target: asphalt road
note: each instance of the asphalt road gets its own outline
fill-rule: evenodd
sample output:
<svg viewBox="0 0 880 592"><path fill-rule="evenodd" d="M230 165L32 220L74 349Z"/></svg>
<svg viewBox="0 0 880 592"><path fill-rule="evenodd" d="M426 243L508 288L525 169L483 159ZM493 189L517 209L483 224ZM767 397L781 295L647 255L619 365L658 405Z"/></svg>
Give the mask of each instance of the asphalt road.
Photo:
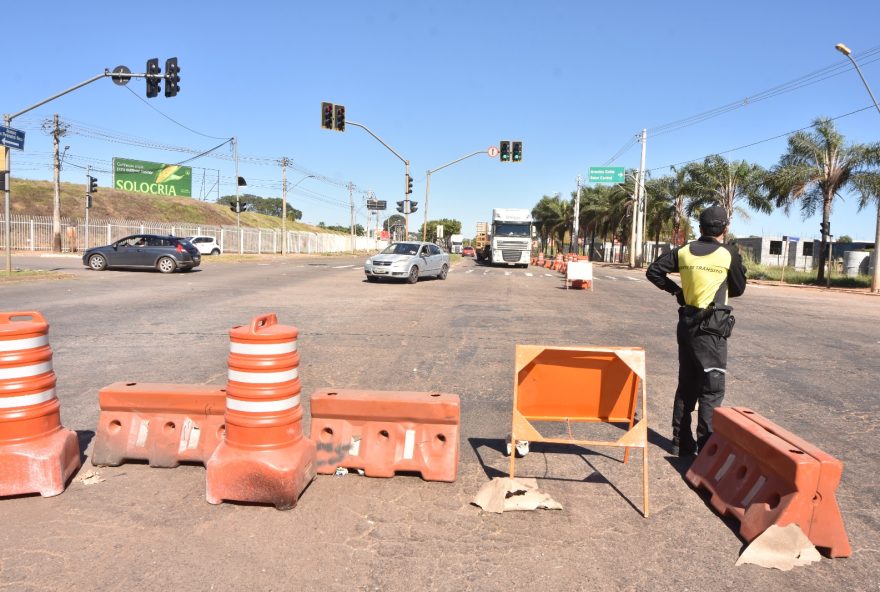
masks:
<svg viewBox="0 0 880 592"><path fill-rule="evenodd" d="M459 479L453 484L426 482L414 475L383 479L319 476L292 511L242 504L209 505L205 502L203 466L154 469L140 463L100 469L101 483L87 486L76 477L64 494L51 498L28 496L0 500L0 590L511 590L878 590L880 541L877 370L880 357L880 299L865 295L752 285L735 303L737 322L731 345L726 404L750 407L846 462L838 497L854 552L852 558L831 560L785 573L752 566L733 567L743 545L735 522L722 520L682 478L683 465L667 455L672 396L676 385L675 301L646 282L643 273L614 267L597 267L594 292L564 290L559 274L541 269L486 268L468 259L454 266L446 281L426 280L414 285L364 282L361 256L268 258L237 263L208 260L196 273L166 275L150 272L88 271L74 258L16 258L16 266L69 270L72 278L0 285L0 310L39 310L48 319L64 425L79 432L88 458L98 419L97 390L114 381L224 383L229 329L267 311L298 328L304 407L311 392L323 387L452 392L462 397ZM507 474L504 439L509 432L515 344L644 346L647 360L651 517L641 516L641 459L637 450L625 466L617 449L535 446L516 466L563 505L564 510L486 514L469 502L488 478Z"/></svg>

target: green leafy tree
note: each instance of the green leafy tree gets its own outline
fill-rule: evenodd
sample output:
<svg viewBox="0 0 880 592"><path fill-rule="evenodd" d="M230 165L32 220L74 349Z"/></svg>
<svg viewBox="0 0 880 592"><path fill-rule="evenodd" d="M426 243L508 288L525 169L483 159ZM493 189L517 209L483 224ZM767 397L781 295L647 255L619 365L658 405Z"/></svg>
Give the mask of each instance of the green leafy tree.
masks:
<svg viewBox="0 0 880 592"><path fill-rule="evenodd" d="M821 207L823 225L829 224L834 199L847 190L858 193L860 208L880 198L880 143L866 144L847 144L830 119L820 118L814 121L812 131L801 131L789 136L787 150L770 172L765 183L771 198L788 214L792 205L799 203L801 212L804 219L812 216ZM827 254L827 236L823 233L819 255L817 281L821 283L825 278L825 265Z"/></svg>
<svg viewBox="0 0 880 592"><path fill-rule="evenodd" d="M240 194L239 201L246 204L245 211L257 213L280 218L282 214L282 198L266 198L251 194ZM287 216L289 220L301 220L303 213L299 210L295 208L288 202L287 207ZM217 203L230 206L236 203L236 195L227 195L218 199Z"/></svg>
<svg viewBox="0 0 880 592"><path fill-rule="evenodd" d="M449 236L453 234L461 234L462 223L458 220L445 218L438 220L431 220L427 222L427 227L426 240L430 242L436 242L437 238L437 226L443 226L444 240L448 239ZM423 233L424 224L419 227L418 234L420 238Z"/></svg>
<svg viewBox="0 0 880 592"><path fill-rule="evenodd" d="M555 247L553 251L558 252L562 250L565 233L571 226L573 208L570 201L562 199L559 195L549 196L544 195L532 211L532 216L546 253L549 249L551 240L555 242Z"/></svg>
<svg viewBox="0 0 880 592"><path fill-rule="evenodd" d="M854 240L848 235L843 235L838 238L838 243L847 244L851 244Z"/></svg>

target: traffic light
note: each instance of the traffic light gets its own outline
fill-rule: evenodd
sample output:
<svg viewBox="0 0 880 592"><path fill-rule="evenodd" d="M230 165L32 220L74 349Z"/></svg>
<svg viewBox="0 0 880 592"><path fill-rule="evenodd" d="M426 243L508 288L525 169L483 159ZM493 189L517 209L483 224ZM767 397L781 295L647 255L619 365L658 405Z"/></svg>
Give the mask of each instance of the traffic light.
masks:
<svg viewBox="0 0 880 592"><path fill-rule="evenodd" d="M146 97L151 98L158 96L160 88L161 71L159 67L159 62L158 58L153 58L146 61Z"/></svg>
<svg viewBox="0 0 880 592"><path fill-rule="evenodd" d="M404 213L404 201L397 201L397 211L401 213Z"/></svg>
<svg viewBox="0 0 880 592"><path fill-rule="evenodd" d="M89 179L89 183L88 194L90 195L98 191L97 182L97 178L90 176L87 178Z"/></svg>
<svg viewBox="0 0 880 592"><path fill-rule="evenodd" d="M521 162L522 160L523 143L520 141L513 141L512 144L512 162Z"/></svg>
<svg viewBox="0 0 880 592"><path fill-rule="evenodd" d="M407 174L408 175L405 175L406 184L405 191L406 194L411 194L413 191L412 187L413 185L413 181L411 176Z"/></svg>
<svg viewBox="0 0 880 592"><path fill-rule="evenodd" d="M180 69L178 65L178 59L176 57L165 60L165 97L173 97L177 95L179 91L179 85L180 77L179 75Z"/></svg>
<svg viewBox="0 0 880 592"><path fill-rule="evenodd" d="M510 153L511 143L508 141L500 141L500 162L510 162L511 157Z"/></svg>
<svg viewBox="0 0 880 592"><path fill-rule="evenodd" d="M344 132L345 128L345 107L342 105L335 105L334 112L335 110L335 130L337 131Z"/></svg>
<svg viewBox="0 0 880 592"><path fill-rule="evenodd" d="M333 124L334 112L334 108L332 103L322 102L321 125L323 129L333 130L334 128Z"/></svg>
<svg viewBox="0 0 880 592"><path fill-rule="evenodd" d="M830 221L826 222L824 222L820 223L820 231L824 237L826 235L830 236Z"/></svg>
<svg viewBox="0 0 880 592"><path fill-rule="evenodd" d="M418 202L416 201L410 200L410 209L409 213L411 214L416 212L417 210L417 206Z"/></svg>

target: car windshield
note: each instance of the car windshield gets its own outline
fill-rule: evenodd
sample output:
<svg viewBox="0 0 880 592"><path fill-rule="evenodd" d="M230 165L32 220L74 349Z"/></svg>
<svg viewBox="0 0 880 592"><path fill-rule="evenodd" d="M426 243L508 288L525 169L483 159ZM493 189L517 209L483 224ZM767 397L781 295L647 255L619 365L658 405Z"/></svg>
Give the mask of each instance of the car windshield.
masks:
<svg viewBox="0 0 880 592"><path fill-rule="evenodd" d="M415 255L418 253L419 245L414 243L395 243L385 248L380 254L410 255Z"/></svg>

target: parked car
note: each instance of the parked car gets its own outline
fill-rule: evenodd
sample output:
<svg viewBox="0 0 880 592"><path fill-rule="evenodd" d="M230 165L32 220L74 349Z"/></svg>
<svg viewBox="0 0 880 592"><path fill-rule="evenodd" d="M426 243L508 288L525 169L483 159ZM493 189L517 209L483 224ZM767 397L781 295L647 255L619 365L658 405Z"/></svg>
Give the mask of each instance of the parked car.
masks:
<svg viewBox="0 0 880 592"><path fill-rule="evenodd" d="M219 255L222 253L222 249L214 237L208 236L194 236L185 238L196 247L202 255Z"/></svg>
<svg viewBox="0 0 880 592"><path fill-rule="evenodd" d="M466 246L462 248L462 252L461 253L463 257L474 257L475 255L475 251L474 247L470 246Z"/></svg>
<svg viewBox="0 0 880 592"><path fill-rule="evenodd" d="M83 264L98 272L111 267L141 267L154 268L163 273L171 273L177 270L188 271L198 266L201 260L201 255L198 249L185 238L179 237L144 234L138 234L125 237L109 245L91 248L85 251L83 258Z"/></svg>
<svg viewBox="0 0 880 592"><path fill-rule="evenodd" d="M381 278L391 278L404 279L409 283L416 283L420 277L435 276L442 280L446 279L449 268L449 255L441 250L436 244L424 242L398 242L390 245L378 254L371 257L365 263L364 270L368 281L373 282L377 281Z"/></svg>

